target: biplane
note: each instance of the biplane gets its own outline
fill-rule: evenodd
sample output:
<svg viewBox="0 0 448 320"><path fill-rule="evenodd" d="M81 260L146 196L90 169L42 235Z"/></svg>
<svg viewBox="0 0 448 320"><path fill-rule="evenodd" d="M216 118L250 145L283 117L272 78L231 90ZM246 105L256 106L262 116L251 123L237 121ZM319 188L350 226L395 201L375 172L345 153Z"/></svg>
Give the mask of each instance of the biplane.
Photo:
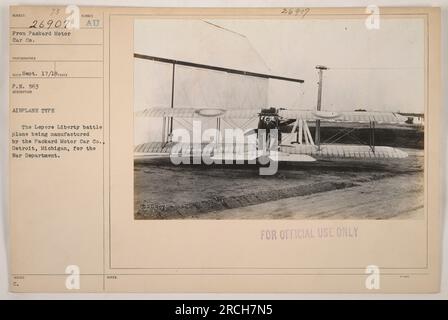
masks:
<svg viewBox="0 0 448 320"><path fill-rule="evenodd" d="M407 118L393 112L351 111L342 112L326 111L321 111L322 79L322 71L328 68L321 66L317 66L319 73L318 101L316 110L302 110L298 109L269 107L228 109L224 108L199 107L195 108L175 106L173 100L175 87L174 78L176 65L237 74L244 76L303 83L301 79L290 78L182 61L143 55L135 53L134 58L144 59L171 64L173 69L172 86L172 98L170 106L160 108L148 108L135 112L135 117L156 118L162 120L161 133L162 140L138 144L134 149L134 157L138 159L156 157L173 157L185 155L193 155L195 149L201 151L206 147L213 146L212 159L217 160L254 160L267 157L272 161L281 161L304 162L326 159L336 160L341 159L380 159L403 158L407 157L407 153L397 148L386 146L376 146L375 141L375 128L377 124L405 124ZM173 123L175 119L188 121L215 120L217 132L220 136L212 141L202 141L198 143L173 141ZM250 152L246 143L237 143L231 142L231 147L220 138L223 130L222 125L225 121L227 128L242 129L245 136L254 136L256 152ZM369 127L369 136L368 141L357 140L359 144L345 144L339 143L344 137L352 134L361 125ZM321 125L325 123L329 123L335 126L341 125L341 130L325 140L321 140ZM260 143L260 132L266 135L267 143ZM275 131L276 144L269 140L270 133ZM310 132L310 123L314 123L314 137ZM254 124L258 120L257 127L249 127Z"/></svg>

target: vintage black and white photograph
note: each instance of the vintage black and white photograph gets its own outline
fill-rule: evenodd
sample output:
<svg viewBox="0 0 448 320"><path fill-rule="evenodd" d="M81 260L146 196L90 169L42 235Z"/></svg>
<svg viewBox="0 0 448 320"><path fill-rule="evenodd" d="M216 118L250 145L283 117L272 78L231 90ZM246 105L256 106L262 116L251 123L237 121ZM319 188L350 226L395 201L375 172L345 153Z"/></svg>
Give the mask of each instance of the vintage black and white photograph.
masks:
<svg viewBox="0 0 448 320"><path fill-rule="evenodd" d="M369 20L364 17L337 18L330 16L299 16L294 19L135 19L134 27L134 218L138 220L165 219L200 219L223 220L246 219L352 219L357 220L424 219L424 152L427 60L424 19L415 17L403 18L385 17Z"/></svg>

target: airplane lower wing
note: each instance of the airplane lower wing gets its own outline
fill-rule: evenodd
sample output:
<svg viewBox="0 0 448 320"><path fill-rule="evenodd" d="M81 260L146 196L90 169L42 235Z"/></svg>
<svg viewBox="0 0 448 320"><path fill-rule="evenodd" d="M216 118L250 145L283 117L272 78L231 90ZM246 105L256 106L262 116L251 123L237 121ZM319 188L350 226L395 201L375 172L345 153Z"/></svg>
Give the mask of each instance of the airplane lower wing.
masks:
<svg viewBox="0 0 448 320"><path fill-rule="evenodd" d="M316 159L344 159L361 160L396 159L405 158L409 155L405 152L394 147L380 146L373 147L365 145L357 145L335 144L326 145L324 144L319 147L315 145L295 144L293 145L281 145L276 157L270 156L271 160L279 161L300 162L314 161ZM134 148L134 155L135 159L160 157L181 156L186 154L193 155L195 151L191 145L184 145L179 152L173 151L174 143L151 142L138 145ZM213 160L244 160L246 161L255 159L259 157L253 152L249 152L247 144L243 144L231 146L228 150L233 150L233 152L225 152L227 145L221 144L215 146L210 158ZM210 147L210 144L203 143L196 146L200 153L206 147Z"/></svg>
<svg viewBox="0 0 448 320"><path fill-rule="evenodd" d="M277 152L276 154L272 154L272 153L268 156L261 156L263 155L258 156L254 154L244 153L246 154L218 154L211 157L211 159L219 162L232 161L253 161L259 159L264 162L268 162L267 159L260 159L264 157L268 157L269 161L284 162L312 162L317 160L309 155L295 154L290 154L282 152Z"/></svg>
<svg viewBox="0 0 448 320"><path fill-rule="evenodd" d="M400 149L384 146L375 146L373 149L371 146L363 145L330 144L328 145L323 144L318 147L314 145L296 144L294 145L280 146L280 151L286 152L292 154L308 155L320 159L353 159L357 160L378 159L396 159L405 158L409 155Z"/></svg>
<svg viewBox="0 0 448 320"><path fill-rule="evenodd" d="M301 154L293 154L282 152L277 152L277 154L271 154L269 158L273 161L282 162L311 162L316 161L316 159L309 155Z"/></svg>

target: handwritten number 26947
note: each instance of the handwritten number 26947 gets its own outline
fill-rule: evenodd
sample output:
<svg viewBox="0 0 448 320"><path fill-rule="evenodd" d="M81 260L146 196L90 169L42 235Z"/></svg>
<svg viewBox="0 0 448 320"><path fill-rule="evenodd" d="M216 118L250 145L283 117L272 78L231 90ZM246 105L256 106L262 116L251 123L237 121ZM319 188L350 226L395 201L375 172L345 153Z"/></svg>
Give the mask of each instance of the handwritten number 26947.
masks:
<svg viewBox="0 0 448 320"><path fill-rule="evenodd" d="M298 16L303 18L304 17L309 13L310 9L311 8L284 8L281 10L281 14L291 16Z"/></svg>

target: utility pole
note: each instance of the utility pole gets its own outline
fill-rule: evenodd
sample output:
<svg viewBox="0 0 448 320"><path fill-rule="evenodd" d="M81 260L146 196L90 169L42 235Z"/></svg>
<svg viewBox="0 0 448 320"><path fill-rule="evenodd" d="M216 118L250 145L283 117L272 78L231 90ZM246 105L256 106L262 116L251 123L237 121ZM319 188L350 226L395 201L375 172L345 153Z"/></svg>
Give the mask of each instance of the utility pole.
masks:
<svg viewBox="0 0 448 320"><path fill-rule="evenodd" d="M175 83L175 70L176 64L174 61L172 68L172 79L171 98L171 109L175 108L174 107L174 101ZM168 132L169 130L168 137L168 142L172 142L173 123L173 118L172 115L169 119Z"/></svg>
<svg viewBox="0 0 448 320"><path fill-rule="evenodd" d="M315 67L318 71L319 80L318 82L318 86L317 107L317 111L321 111L322 95L323 72L323 70L328 70L328 68L324 66L320 65L318 65ZM320 150L320 120L316 120L315 133L315 142L318 147L319 152Z"/></svg>

